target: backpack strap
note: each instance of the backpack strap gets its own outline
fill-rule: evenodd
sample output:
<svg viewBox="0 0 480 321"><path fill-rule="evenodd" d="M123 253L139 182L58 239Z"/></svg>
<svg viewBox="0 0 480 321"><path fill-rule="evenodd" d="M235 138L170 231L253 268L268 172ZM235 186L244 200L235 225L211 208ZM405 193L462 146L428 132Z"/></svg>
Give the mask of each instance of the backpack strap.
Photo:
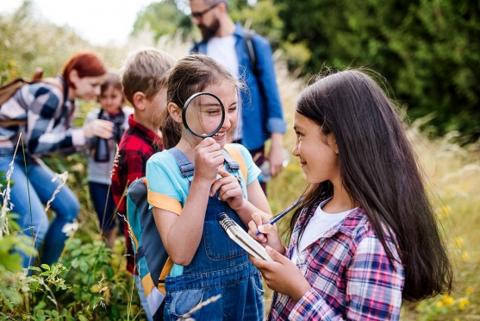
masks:
<svg viewBox="0 0 480 321"><path fill-rule="evenodd" d="M252 69L255 76L258 76L259 72L258 73L257 62L257 58L255 50L255 48L253 40L255 34L252 30L246 29L245 28L244 35L244 39Z"/></svg>
<svg viewBox="0 0 480 321"><path fill-rule="evenodd" d="M63 94L61 102L63 108L65 100L68 94L68 89L62 78L46 78L42 79L43 72L41 73L36 72L33 77L32 81L27 81L21 78L18 78L10 82L5 85L0 87L0 107L8 100L14 96L18 103L23 109L27 110L29 106L28 107L26 103L23 99L23 97L19 91L24 85L30 85L41 82L46 83L60 90ZM4 127L17 126L21 126L27 123L27 119L2 119L0 122L0 126ZM56 122L55 126L58 124Z"/></svg>
<svg viewBox="0 0 480 321"><path fill-rule="evenodd" d="M236 162L238 167L237 170L240 169L240 172L245 182L246 185L247 183L248 173L248 169L245 161L239 150L233 145L231 144L226 144L224 147L230 157L231 156Z"/></svg>
<svg viewBox="0 0 480 321"><path fill-rule="evenodd" d="M227 151L224 155L227 167L228 167L229 171L236 171L240 170L240 172L246 183L247 177L248 172L245 161L239 150L232 145L228 144L223 148ZM174 157L183 177L188 178L194 175L194 168L193 164L189 161L185 154L177 148L175 147L168 150Z"/></svg>
<svg viewBox="0 0 480 321"><path fill-rule="evenodd" d="M226 165L229 172L237 172L240 168L239 163L236 162L226 150L225 149L226 153L225 152L224 155L225 165Z"/></svg>
<svg viewBox="0 0 480 321"><path fill-rule="evenodd" d="M172 148L168 150L174 157L183 177L188 178L194 175L194 167L193 165L182 151L175 147Z"/></svg>

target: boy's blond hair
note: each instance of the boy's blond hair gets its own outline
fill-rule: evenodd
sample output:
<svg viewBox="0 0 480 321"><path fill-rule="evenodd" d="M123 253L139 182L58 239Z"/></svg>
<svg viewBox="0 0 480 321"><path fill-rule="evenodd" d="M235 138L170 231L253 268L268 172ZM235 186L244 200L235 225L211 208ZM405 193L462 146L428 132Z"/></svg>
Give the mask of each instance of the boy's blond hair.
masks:
<svg viewBox="0 0 480 321"><path fill-rule="evenodd" d="M165 52L151 48L140 50L130 55L127 59L123 68L122 83L124 94L128 101L133 105L133 95L137 92L141 92L145 94L148 100L157 94L160 89L166 85L167 77L169 69L174 65L174 58Z"/></svg>

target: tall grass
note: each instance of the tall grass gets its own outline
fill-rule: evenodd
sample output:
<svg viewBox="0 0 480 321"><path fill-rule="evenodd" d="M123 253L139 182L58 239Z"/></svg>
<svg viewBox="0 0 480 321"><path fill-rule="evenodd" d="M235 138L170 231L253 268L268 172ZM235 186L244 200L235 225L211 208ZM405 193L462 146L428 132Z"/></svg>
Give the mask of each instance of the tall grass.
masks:
<svg viewBox="0 0 480 321"><path fill-rule="evenodd" d="M27 278L21 273L11 273L0 261L0 320L23 318L27 320L35 320L34 314L54 317L55 313L59 315L58 319L67 320L86 318L98 319L113 316L126 319L141 319L132 280L125 271L123 252L119 242L113 251L106 249L101 241L99 226L88 195L85 159L81 154L65 157L50 157L44 161L57 172L68 172L68 184L77 194L82 205L78 221L79 229L68 243L60 264L80 274L73 274L61 267L51 268L44 267L34 279ZM438 140L429 140L419 130L420 122L408 125L408 135L414 146L424 174L430 196L454 265L455 281L453 294L430 299L415 305L405 304L401 320L480 320L480 277L477 272L480 261L479 247L480 235L480 145L473 145L463 148L453 143L454 133ZM25 12L16 16L0 17L0 43L1 47L0 78L19 74L26 76L37 66L44 67L53 74L71 53L79 49L91 49L100 53L112 69L119 70L127 54L142 47L155 47L166 51L178 58L186 53L190 45L181 41L179 37L162 38L156 43L148 33L141 34L122 47L94 47L71 32L45 23L38 23ZM306 186L301 169L294 157L282 173L269 184L268 193L272 210L276 212L288 205L302 193ZM295 139L291 128L297 96L306 82L288 73L280 53L276 53L277 62L276 66L277 78L286 117L289 126L285 139L285 148L290 151ZM92 104L81 104L77 114L77 125L81 124ZM5 237L5 228L0 239L1 246L14 241ZM286 235L288 217L280 226L281 232ZM37 282L47 282L49 290L44 292ZM267 292L265 305L269 306L271 294ZM0 247L0 256L9 254ZM32 31L41 37L30 36ZM4 223L6 217L2 214L1 218ZM55 312L45 313L48 308ZM49 296L55 300L53 306Z"/></svg>

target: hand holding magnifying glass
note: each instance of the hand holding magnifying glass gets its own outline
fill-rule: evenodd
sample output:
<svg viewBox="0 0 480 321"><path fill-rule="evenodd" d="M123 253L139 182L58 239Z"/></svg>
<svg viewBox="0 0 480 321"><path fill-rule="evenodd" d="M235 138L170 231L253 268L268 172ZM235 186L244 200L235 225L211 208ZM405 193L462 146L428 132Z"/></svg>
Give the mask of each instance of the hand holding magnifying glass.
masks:
<svg viewBox="0 0 480 321"><path fill-rule="evenodd" d="M206 143L204 139L211 137L219 143L223 141L223 144L227 142L227 128L224 128L226 113L224 105L218 96L209 92L198 92L189 97L185 103L182 110L182 120L184 127L193 135L204 140L197 146L200 147ZM217 173L216 178L218 179L222 177Z"/></svg>

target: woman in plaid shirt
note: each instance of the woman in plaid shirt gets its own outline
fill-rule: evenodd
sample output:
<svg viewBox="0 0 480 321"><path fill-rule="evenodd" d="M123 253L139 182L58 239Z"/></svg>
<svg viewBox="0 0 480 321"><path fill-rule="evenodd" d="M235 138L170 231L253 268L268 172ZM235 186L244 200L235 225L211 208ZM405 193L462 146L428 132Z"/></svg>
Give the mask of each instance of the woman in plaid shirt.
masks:
<svg viewBox="0 0 480 321"><path fill-rule="evenodd" d="M310 185L301 206L294 215L291 225L291 241L287 250L282 246L276 230L258 216L249 224L251 235L258 229L263 233L256 238L265 245L274 261L268 262L252 258L253 263L260 269L269 287L275 291L269 320L399 320L402 299L417 300L451 289L452 272L422 181L413 153L393 104L378 85L362 71L350 70L333 74L318 80L302 93L296 110L294 128L298 139L293 152L299 159L307 180Z"/></svg>
<svg viewBox="0 0 480 321"><path fill-rule="evenodd" d="M57 261L63 249L68 230L63 228L74 222L80 208L77 198L67 186L62 186L61 180L40 160L43 155L56 151L71 152L85 145L86 140L94 136L110 138L112 131L112 123L98 118L81 128L73 128L71 124L75 109L75 99L93 100L100 94L100 85L105 80L106 70L103 62L96 54L89 52L81 52L74 55L66 62L61 75L54 79L47 79L23 86L8 100L0 108L0 172L4 173L7 179L13 181L6 189L6 199L9 209L17 214L17 221L22 232L33 239L35 247L40 250L40 263L52 264ZM48 204L55 212L55 217L50 224L43 204ZM24 255L23 267L31 266L34 258Z"/></svg>

